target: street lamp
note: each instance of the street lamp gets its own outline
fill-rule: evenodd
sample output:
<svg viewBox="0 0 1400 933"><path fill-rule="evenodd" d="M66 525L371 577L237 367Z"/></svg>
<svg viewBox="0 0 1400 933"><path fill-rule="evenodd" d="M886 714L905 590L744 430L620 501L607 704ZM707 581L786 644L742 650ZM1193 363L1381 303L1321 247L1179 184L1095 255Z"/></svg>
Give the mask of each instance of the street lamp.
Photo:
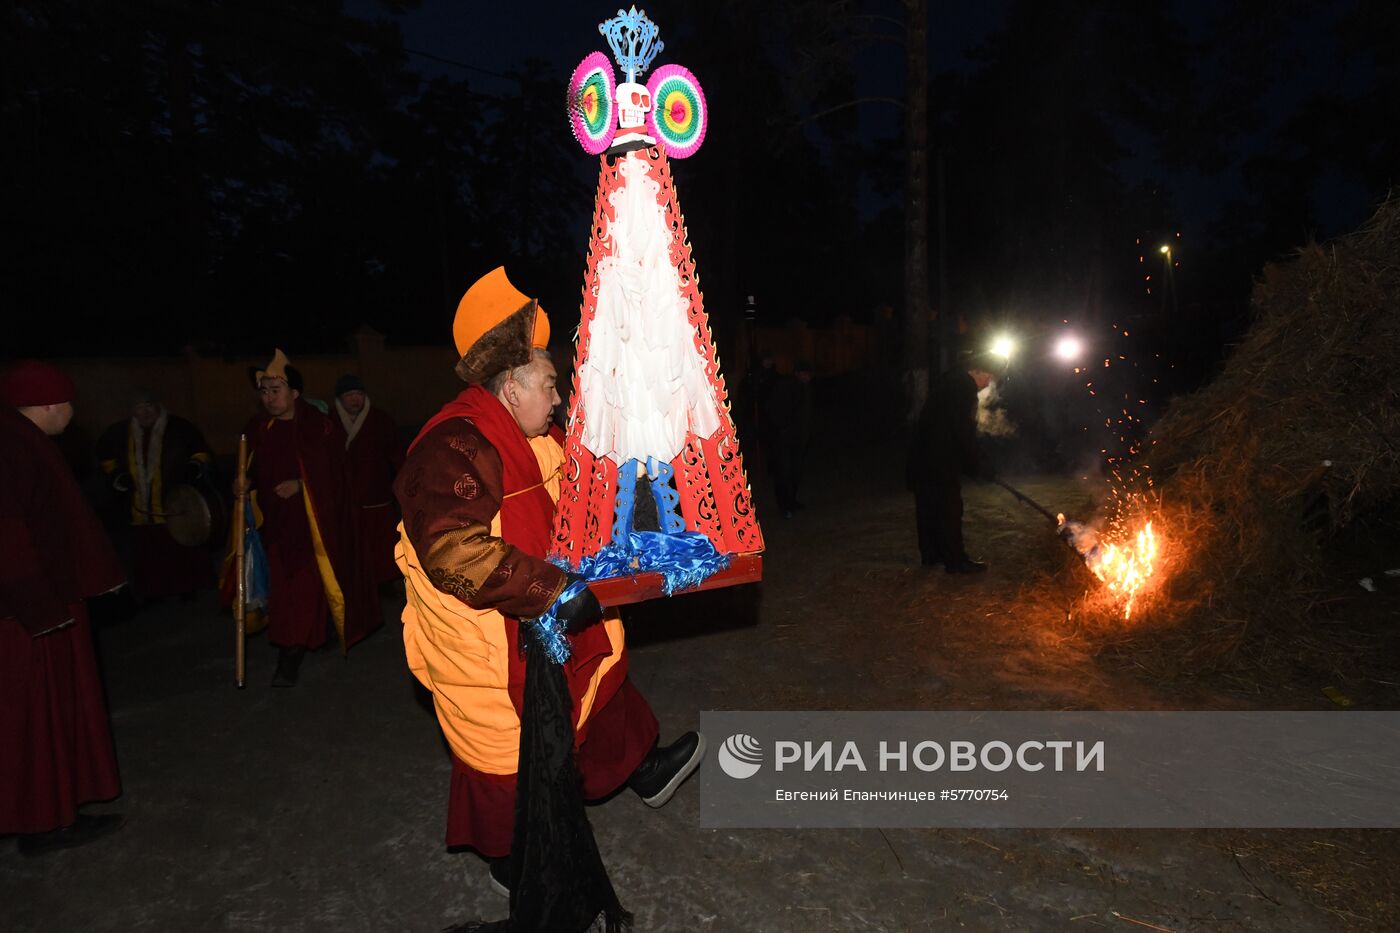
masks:
<svg viewBox="0 0 1400 933"><path fill-rule="evenodd" d="M1054 350L1056 356L1063 362L1072 363L1079 359L1083 351L1082 341L1078 337L1071 335L1064 335L1056 342Z"/></svg>
<svg viewBox="0 0 1400 933"><path fill-rule="evenodd" d="M1165 287L1162 298L1164 311L1169 296L1173 315L1178 314L1178 302L1174 272L1174 264L1171 245L1164 244L1159 247L1159 252L1164 256L1165 270Z"/></svg>

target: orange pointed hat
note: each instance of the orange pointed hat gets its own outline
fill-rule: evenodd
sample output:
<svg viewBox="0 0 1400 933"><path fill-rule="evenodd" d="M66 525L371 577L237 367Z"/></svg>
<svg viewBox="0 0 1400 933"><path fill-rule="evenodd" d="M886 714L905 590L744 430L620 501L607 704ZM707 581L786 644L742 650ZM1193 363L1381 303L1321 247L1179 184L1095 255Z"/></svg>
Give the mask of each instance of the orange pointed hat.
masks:
<svg viewBox="0 0 1400 933"><path fill-rule="evenodd" d="M458 375L471 384L480 384L503 370L528 363L534 347L547 348L550 331L547 315L537 302L515 288L507 278L504 267L498 267L474 282L460 301L453 322L454 343L461 359L457 367Z"/></svg>
<svg viewBox="0 0 1400 933"><path fill-rule="evenodd" d="M287 368L290 364L285 354L280 348L276 348L272 360L264 368L256 370L254 381L259 384L263 379L278 379L287 380Z"/></svg>

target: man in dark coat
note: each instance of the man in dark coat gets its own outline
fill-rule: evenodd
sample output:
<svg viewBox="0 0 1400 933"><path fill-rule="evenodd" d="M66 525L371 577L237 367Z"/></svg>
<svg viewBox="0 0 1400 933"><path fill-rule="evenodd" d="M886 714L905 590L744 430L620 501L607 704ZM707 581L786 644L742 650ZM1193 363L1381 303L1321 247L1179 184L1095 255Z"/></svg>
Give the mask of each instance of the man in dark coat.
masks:
<svg viewBox="0 0 1400 933"><path fill-rule="evenodd" d="M813 367L804 361L797 364L793 373L774 377L763 401L764 441L779 511L787 518L803 506L797 498L803 464L812 433L813 413L810 388Z"/></svg>
<svg viewBox="0 0 1400 933"><path fill-rule="evenodd" d="M345 374L336 383L334 409L337 432L345 447L347 492L361 567L377 585L402 577L394 561L394 550L398 542L399 508L393 492L394 477L403 463L405 450L395 420L381 408L374 406L359 376Z"/></svg>
<svg viewBox="0 0 1400 933"><path fill-rule="evenodd" d="M962 358L959 365L940 376L933 386L918 420L907 461L907 482L915 497L919 549L924 566L943 564L948 573L974 574L986 571L986 564L971 560L965 552L962 531L963 503L961 495L961 476L987 472L976 440L978 393L990 384L999 366L985 354Z"/></svg>
<svg viewBox="0 0 1400 933"><path fill-rule="evenodd" d="M85 843L122 825L119 814L89 815L78 812L83 803L112 799L121 792L118 771L85 600L122 586L124 576L108 539L51 437L61 434L73 416L74 385L64 373L44 363L25 360L0 376L0 835L20 833L19 850L29 856Z"/></svg>
<svg viewBox="0 0 1400 933"><path fill-rule="evenodd" d="M139 599L188 594L213 583L211 559L203 547L183 546L172 537L167 524L167 498L179 485L204 482L213 455L199 429L192 423L167 411L155 394L139 389L133 396L132 418L112 424L100 437L97 448L98 461L113 491L122 499L124 519L131 525L132 593Z"/></svg>
<svg viewBox="0 0 1400 933"><path fill-rule="evenodd" d="M268 630L270 642L280 650L272 686L289 687L296 683L305 651L320 648L327 640L326 621L328 610L344 651L382 624L382 613L370 578L358 568L345 492L344 447L330 419L301 398L302 377L279 350L266 368L256 372L255 379L265 414L253 417L246 428L250 458L248 479L236 478L235 486L254 493L269 570Z"/></svg>

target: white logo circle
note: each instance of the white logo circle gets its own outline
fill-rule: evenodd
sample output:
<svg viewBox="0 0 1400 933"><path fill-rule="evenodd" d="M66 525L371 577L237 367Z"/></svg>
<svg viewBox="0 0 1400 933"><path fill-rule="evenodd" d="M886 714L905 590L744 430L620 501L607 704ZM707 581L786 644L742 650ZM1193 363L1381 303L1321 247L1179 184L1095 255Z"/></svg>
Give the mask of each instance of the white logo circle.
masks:
<svg viewBox="0 0 1400 933"><path fill-rule="evenodd" d="M762 747L758 740L747 734L739 733L730 736L721 746L718 753L718 760L721 768L729 777L742 780L753 776L760 768L763 760Z"/></svg>

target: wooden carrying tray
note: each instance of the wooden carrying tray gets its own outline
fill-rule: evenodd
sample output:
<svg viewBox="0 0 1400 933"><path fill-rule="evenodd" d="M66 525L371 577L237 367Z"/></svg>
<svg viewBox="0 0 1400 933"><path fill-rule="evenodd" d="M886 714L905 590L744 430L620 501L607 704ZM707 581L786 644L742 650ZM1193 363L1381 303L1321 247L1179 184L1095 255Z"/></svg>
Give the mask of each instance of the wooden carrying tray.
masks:
<svg viewBox="0 0 1400 933"><path fill-rule="evenodd" d="M665 596L662 575L653 571L624 577L614 577L588 582L589 588L603 607L612 607L641 602ZM673 591L676 596L700 591L756 582L762 580L762 554L757 552L733 555L727 568L713 574L697 586Z"/></svg>

